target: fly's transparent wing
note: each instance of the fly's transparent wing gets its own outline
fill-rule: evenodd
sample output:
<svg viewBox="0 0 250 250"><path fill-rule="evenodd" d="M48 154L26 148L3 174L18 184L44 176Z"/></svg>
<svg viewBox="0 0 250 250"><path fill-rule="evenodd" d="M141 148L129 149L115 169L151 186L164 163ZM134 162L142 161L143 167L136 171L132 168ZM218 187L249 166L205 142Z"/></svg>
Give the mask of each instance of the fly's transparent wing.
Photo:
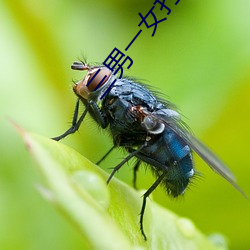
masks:
<svg viewBox="0 0 250 250"><path fill-rule="evenodd" d="M158 122L163 123L167 127L168 127L172 130L194 150L211 168L213 170L220 175L230 183L244 196L248 199L247 195L243 191L237 184L235 176L233 174L225 164L209 149L189 132L185 125L180 119L177 115L171 115L170 111L166 110L163 110L150 115L154 117L154 119L158 119Z"/></svg>
<svg viewBox="0 0 250 250"><path fill-rule="evenodd" d="M186 134L185 138L184 138L186 141L199 156L216 172L222 176L226 179L231 182L235 182L236 180L235 176L233 174L230 170L217 156L200 141L196 138L190 134Z"/></svg>
<svg viewBox="0 0 250 250"><path fill-rule="evenodd" d="M237 185L235 176L233 174L225 164L209 149L201 142L187 131L186 129L181 126L180 127L177 123L173 126L170 125L170 128L182 138L199 156L217 173L220 175L230 183L244 196L248 199L247 195L245 194L241 188Z"/></svg>

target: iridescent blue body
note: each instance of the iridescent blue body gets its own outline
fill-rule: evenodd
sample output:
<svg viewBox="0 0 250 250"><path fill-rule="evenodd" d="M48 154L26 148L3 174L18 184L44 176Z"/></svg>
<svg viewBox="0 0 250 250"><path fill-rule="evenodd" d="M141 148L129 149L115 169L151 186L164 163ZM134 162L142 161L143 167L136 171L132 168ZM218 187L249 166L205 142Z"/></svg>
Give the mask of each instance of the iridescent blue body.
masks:
<svg viewBox="0 0 250 250"><path fill-rule="evenodd" d="M146 238L143 227L143 219L147 198L159 184L163 184L169 195L176 197L183 194L195 172L192 157L192 151L194 151L215 171L228 181L240 192L245 195L236 183L233 175L223 162L219 159L202 143L193 136L186 127L181 118L174 105L167 101L160 98L146 86L135 80L127 78L117 79L108 68L101 65L97 66L91 66L82 62L76 62L72 65L72 69L81 70L88 70L87 74L84 78L74 85L73 89L78 98L76 105L71 127L63 134L52 139L59 140L78 130L88 112L100 127L109 131L113 139L114 146L108 152L99 162L105 158L114 148L119 147L125 148L129 154L123 161L114 168L107 182L108 184L116 172L127 162L133 157L138 158L134 167L134 185L136 178L136 172L141 163L145 163L150 167L157 178L156 180L143 195L143 201L140 216L140 229L145 240ZM86 109L78 119L80 101L84 104Z"/></svg>
<svg viewBox="0 0 250 250"><path fill-rule="evenodd" d="M156 176L160 176L163 172L167 173L161 183L166 187L169 194L175 197L183 193L188 185L190 179L194 174L191 150L187 143L172 130L166 126L161 130L155 133L155 130L149 131L142 121L147 117L153 114L161 119L162 118L167 125L169 119L171 125L173 117L177 117L178 113L173 110L173 106L169 102L164 103L160 100L143 85L137 83L133 80L127 79L117 79L110 92L104 97L100 111L105 115L110 127L111 134L113 137L114 145L125 147L130 153L146 141L147 137L149 137L147 145L134 156L151 166L153 171ZM162 110L168 110L167 115L163 116Z"/></svg>

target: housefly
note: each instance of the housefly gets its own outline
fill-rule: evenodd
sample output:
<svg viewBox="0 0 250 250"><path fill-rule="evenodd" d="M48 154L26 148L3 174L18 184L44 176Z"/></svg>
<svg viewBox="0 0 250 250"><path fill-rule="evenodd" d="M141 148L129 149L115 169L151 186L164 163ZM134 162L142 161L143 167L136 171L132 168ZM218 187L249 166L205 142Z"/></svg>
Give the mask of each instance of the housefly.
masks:
<svg viewBox="0 0 250 250"><path fill-rule="evenodd" d="M127 162L132 158L137 158L134 168L134 185L136 178L136 172L142 162L149 165L156 177L156 180L148 190L144 193L140 216L140 229L145 240L146 240L146 235L143 228L143 219L147 198L159 184L162 184L170 196L175 197L183 194L195 173L192 155L193 150L216 172L228 181L239 191L244 195L242 191L235 181L235 177L222 161L217 158L208 148L191 134L181 119L180 114L176 111L175 106L168 101L161 99L146 86L131 78L125 78L117 79L107 67L101 65L95 66L90 66L83 62L74 62L71 68L75 70L87 70L87 75L73 86L73 90L78 98L76 104L71 127L63 134L52 139L57 141L78 130L87 113L89 113L96 123L104 129L108 128L112 136L114 145L102 159L103 160L114 148L119 147L125 148L128 154L124 160L114 168L110 176L107 181L108 184L115 173ZM85 108L84 112L78 117L80 101L84 104Z"/></svg>

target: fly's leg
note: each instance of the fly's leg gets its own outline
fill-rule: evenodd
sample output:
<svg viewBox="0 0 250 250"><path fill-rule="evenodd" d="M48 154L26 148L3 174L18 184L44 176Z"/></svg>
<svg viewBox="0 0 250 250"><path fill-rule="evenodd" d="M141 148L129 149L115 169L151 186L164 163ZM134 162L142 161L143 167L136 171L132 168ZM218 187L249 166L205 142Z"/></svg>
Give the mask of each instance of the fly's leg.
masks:
<svg viewBox="0 0 250 250"><path fill-rule="evenodd" d="M137 150L135 150L131 153L120 163L114 168L107 181L107 185L108 184L116 172L127 162L139 152L146 146L147 146L147 143L144 143L144 144L140 146Z"/></svg>
<svg viewBox="0 0 250 250"><path fill-rule="evenodd" d="M116 146L114 145L101 159L95 164L98 165L111 153Z"/></svg>
<svg viewBox="0 0 250 250"><path fill-rule="evenodd" d="M91 102L90 100L88 104L89 106L89 110L88 110L89 112L96 121L103 129L107 127L108 124L107 121L106 117L102 112L98 106L97 103L91 100Z"/></svg>
<svg viewBox="0 0 250 250"><path fill-rule="evenodd" d="M137 172L141 163L141 161L139 160L137 160L135 165L133 169L133 186L136 190L137 189L136 186Z"/></svg>
<svg viewBox="0 0 250 250"><path fill-rule="evenodd" d="M82 114L81 115L79 119L78 118L79 108L80 100L78 99L76 103L71 127L64 133L61 135L57 137L51 138L54 140L58 141L62 139L70 134L75 133L79 128L87 113L87 112L91 113L98 123L99 124L100 124L102 128L104 128L108 125L106 119L105 115L102 113L98 106L94 101L90 101L86 106L86 108Z"/></svg>
<svg viewBox="0 0 250 250"><path fill-rule="evenodd" d="M143 201L141 210L140 215L140 229L142 234L144 238L144 240L147 240L147 238L143 228L143 219L146 205L146 201L147 197L151 194L162 181L165 176L167 172L165 172L161 175L160 175L150 188L144 193L143 197Z"/></svg>
<svg viewBox="0 0 250 250"><path fill-rule="evenodd" d="M58 141L75 132L78 130L82 122L88 111L88 105L80 117L78 121L77 122L78 117L79 107L79 98L76 103L71 127L64 133L62 135L52 138L54 140Z"/></svg>

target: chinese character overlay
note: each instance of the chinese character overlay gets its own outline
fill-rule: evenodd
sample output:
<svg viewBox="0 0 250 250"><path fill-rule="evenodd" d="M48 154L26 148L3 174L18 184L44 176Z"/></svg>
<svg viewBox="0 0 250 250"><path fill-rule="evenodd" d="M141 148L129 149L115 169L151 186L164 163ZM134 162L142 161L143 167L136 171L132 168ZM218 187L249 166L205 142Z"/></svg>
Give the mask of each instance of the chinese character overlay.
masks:
<svg viewBox="0 0 250 250"><path fill-rule="evenodd" d="M143 30L140 30L129 44L125 49L126 52L132 44L142 31Z"/></svg>
<svg viewBox="0 0 250 250"><path fill-rule="evenodd" d="M118 65L118 67L113 74L116 75L119 70L121 71L119 79L120 78L121 78L123 74L123 69L122 67L127 60L131 61L130 62L128 67L126 68L128 69L132 66L133 62L133 60L128 56L124 59L122 63L119 63L121 59L126 55L116 48L113 49L113 50L106 59L103 63L103 65L104 65L112 71L114 70L117 65Z"/></svg>

